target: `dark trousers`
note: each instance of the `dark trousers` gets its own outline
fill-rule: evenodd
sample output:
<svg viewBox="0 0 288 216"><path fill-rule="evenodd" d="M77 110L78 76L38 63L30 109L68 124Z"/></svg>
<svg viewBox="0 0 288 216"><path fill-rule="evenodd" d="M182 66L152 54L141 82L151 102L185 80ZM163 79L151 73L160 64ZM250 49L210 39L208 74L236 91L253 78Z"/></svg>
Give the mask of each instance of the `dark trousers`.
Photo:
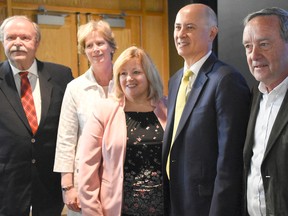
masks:
<svg viewBox="0 0 288 216"><path fill-rule="evenodd" d="M122 212L121 216L139 216L137 215L133 215L123 214ZM156 215L159 216L164 216L162 214L160 215ZM144 215L147 216L149 215Z"/></svg>
<svg viewBox="0 0 288 216"><path fill-rule="evenodd" d="M65 204L61 203L57 205L50 206L48 202L47 205L47 207L43 208L43 207L40 209L36 207L35 209L32 205L32 216L61 216L61 214L63 210L64 205Z"/></svg>

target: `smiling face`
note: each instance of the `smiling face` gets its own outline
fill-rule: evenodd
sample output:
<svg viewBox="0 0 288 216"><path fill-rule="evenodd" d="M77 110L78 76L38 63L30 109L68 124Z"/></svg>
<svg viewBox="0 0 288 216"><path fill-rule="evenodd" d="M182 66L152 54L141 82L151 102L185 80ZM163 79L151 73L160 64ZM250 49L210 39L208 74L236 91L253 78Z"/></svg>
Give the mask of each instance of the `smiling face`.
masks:
<svg viewBox="0 0 288 216"><path fill-rule="evenodd" d="M111 54L113 51L109 44L100 33L96 31L93 31L86 37L85 42L85 53L88 59L91 64L97 64L109 61L110 62L112 61L112 57Z"/></svg>
<svg viewBox="0 0 288 216"><path fill-rule="evenodd" d="M261 16L255 17L249 21L246 25L244 29L243 36L243 44L245 48L248 66L252 74L256 80L262 82L270 92L274 88L285 79L288 75L288 44L281 38L280 31L280 26L278 17L273 15L274 16Z"/></svg>
<svg viewBox="0 0 288 216"><path fill-rule="evenodd" d="M5 53L7 57L10 61L12 65L21 70L25 70L29 68L32 64L35 58L36 52L39 44L36 39L37 33L32 23L27 20L21 18L17 18L8 22L4 29L4 39L3 44Z"/></svg>
<svg viewBox="0 0 288 216"><path fill-rule="evenodd" d="M184 7L179 11L177 15L175 20L174 33L174 40L177 51L180 56L182 56L188 65L189 66L196 62L211 50L213 41L217 34L217 29L216 24L211 17L209 12L210 8L201 4L193 4Z"/></svg>
<svg viewBox="0 0 288 216"><path fill-rule="evenodd" d="M121 88L126 98L130 101L146 101L147 99L149 90L148 85L148 81L145 73L143 69L140 61L139 58L134 57L127 61L121 68L119 74L119 79Z"/></svg>

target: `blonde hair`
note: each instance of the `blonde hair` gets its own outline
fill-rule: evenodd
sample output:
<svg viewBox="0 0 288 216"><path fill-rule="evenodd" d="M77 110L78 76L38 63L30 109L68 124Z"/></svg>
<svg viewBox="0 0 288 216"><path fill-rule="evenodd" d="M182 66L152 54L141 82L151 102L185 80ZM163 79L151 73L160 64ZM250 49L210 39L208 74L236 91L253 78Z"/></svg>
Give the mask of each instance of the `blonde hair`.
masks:
<svg viewBox="0 0 288 216"><path fill-rule="evenodd" d="M114 52L117 48L116 41L115 41L113 32L112 31L109 24L106 22L102 20L97 21L93 20L90 20L88 23L84 24L79 27L77 35L78 39L78 53L81 54L85 54L85 41L87 37L91 32L96 31L106 40Z"/></svg>
<svg viewBox="0 0 288 216"><path fill-rule="evenodd" d="M153 62L146 52L142 49L135 46L131 46L122 52L115 62L113 68L114 91L116 99L121 99L124 95L124 94L121 87L119 78L123 65L133 58L138 58L145 73L148 81L149 88L148 99L151 99L156 101L162 98L163 94L163 84L160 75Z"/></svg>

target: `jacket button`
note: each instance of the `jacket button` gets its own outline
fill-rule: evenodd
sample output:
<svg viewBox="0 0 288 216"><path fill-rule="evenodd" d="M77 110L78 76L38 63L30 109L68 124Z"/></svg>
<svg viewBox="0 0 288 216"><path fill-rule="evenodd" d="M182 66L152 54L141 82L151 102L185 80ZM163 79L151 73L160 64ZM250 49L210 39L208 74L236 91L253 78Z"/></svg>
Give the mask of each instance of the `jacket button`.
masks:
<svg viewBox="0 0 288 216"><path fill-rule="evenodd" d="M33 165L34 164L36 163L36 159L32 159L31 161Z"/></svg>
<svg viewBox="0 0 288 216"><path fill-rule="evenodd" d="M31 141L31 143L35 143L36 142L35 138L32 138Z"/></svg>

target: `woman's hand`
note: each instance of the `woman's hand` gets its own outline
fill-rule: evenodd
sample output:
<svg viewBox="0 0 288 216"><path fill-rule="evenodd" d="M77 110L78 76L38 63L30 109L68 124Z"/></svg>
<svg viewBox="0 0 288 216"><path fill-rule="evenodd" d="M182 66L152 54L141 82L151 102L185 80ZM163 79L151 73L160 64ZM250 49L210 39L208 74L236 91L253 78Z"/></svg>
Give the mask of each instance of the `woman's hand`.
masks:
<svg viewBox="0 0 288 216"><path fill-rule="evenodd" d="M70 210L77 212L80 212L81 210L80 202L79 199L77 191L74 187L69 190L65 191L63 191L63 198L64 202Z"/></svg>

